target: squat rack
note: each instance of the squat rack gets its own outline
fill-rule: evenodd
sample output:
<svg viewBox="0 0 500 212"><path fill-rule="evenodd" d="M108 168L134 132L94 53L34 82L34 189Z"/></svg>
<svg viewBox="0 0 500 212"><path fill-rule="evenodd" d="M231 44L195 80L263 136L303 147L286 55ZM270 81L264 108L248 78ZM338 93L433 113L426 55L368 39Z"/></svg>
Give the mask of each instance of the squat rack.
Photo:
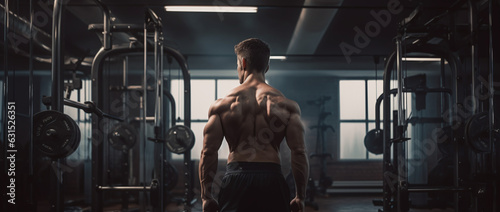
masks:
<svg viewBox="0 0 500 212"><path fill-rule="evenodd" d="M454 184L455 188L413 188L408 186L407 178L404 174L405 164L399 163L399 161L406 161L406 157L405 153L402 149L402 144L405 140L404 135L404 128L406 117L401 113L403 112L401 99L404 92L408 92L402 88L401 61L397 64L398 74L398 87L395 91L390 89L391 76L393 69L393 65L396 60L401 60L403 56L399 50L390 55L387 61L384 74L383 95L383 100L388 100L391 94L397 93L399 106L398 113L394 113L394 138L391 138L391 120L390 101L383 101L383 162L383 203L384 211L404 211L407 206L404 201L408 199L408 192L437 191L453 190L461 191L465 188L459 188L458 177L458 168L454 172L455 179ZM436 55L446 59L450 66L452 74L452 78L456 80L456 74L459 67L458 59L456 55L446 50L434 45L425 45L421 46L415 45L408 45L406 48L406 53L418 52L421 53L428 53ZM458 152L455 150L455 167L458 167ZM452 93L452 100L456 103L456 93ZM393 148L394 158L391 155L391 144L394 144ZM453 80L453 86L456 90L457 83ZM436 92L446 92L446 90L439 90ZM394 203L390 202L394 197ZM402 45L399 41L397 45ZM397 178L392 181L394 176Z"/></svg>
<svg viewBox="0 0 500 212"><path fill-rule="evenodd" d="M103 27L103 45L94 58L91 69L92 91L92 98L99 109L104 106L104 97L102 94L104 87L102 82L103 76L103 61L107 58L121 54L134 53L144 53L143 109L143 117L144 135L143 142L150 140L145 133L146 119L145 105L147 102L146 96L147 88L146 82L147 54L152 51L147 49L148 41L147 43L148 22L152 23L154 27L154 59L156 91L155 97L157 98L155 108L155 136L154 141L162 141L164 133L164 126L162 101L165 94L163 87L163 55L166 54L173 57L181 67L184 84L184 126L190 127L191 123L191 104L190 75L186 60L182 54L176 50L169 47L163 47L161 21L155 13L150 9L146 9L146 22L144 26L144 47L123 47L111 48L110 37L111 29L109 11L106 6L96 1L103 11L104 24ZM103 190L140 190L144 191L151 190L151 186L123 186L119 187L113 186L104 186L102 176L104 167L102 162L104 157L102 145L104 139L102 118L92 114L92 187L92 211L102 211L103 207ZM184 175L187 179L185 183L185 211L190 211L190 207L194 198L193 188L194 184L194 177L192 173L193 164L189 150L184 155L184 161L185 171ZM164 185L163 178L163 164L159 170L160 176L158 188L163 191ZM154 206L153 210L160 211L164 208L163 201L160 202L158 206ZM163 200L163 192L160 192L160 200ZM161 142L161 148L164 149L164 142ZM165 95L171 100L173 99L170 95ZM165 154L162 154L162 162L165 158ZM170 101L173 106L175 106L172 101ZM119 28L116 30L124 30Z"/></svg>

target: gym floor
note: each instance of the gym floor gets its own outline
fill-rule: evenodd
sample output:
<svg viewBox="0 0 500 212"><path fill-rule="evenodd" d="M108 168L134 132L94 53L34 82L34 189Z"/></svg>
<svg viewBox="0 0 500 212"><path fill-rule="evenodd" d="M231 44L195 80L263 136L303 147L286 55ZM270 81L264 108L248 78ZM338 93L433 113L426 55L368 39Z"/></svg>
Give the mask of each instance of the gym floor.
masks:
<svg viewBox="0 0 500 212"><path fill-rule="evenodd" d="M305 212L376 212L383 207L373 205L372 201L381 199L380 195L374 194L336 194L327 197L323 196L317 196L315 201L318 205L318 211L311 207L307 206ZM437 209L419 209L411 208L409 212L453 212L453 208ZM184 208L182 204L172 203L166 206L165 212L182 212ZM103 211L105 212L121 212L121 204L116 205L107 207ZM201 205L201 201L199 201L192 207L192 212L202 212ZM135 211L139 211L138 206L136 205L129 205L129 212ZM90 211L90 206L73 211ZM65 211L71 211L70 209Z"/></svg>
<svg viewBox="0 0 500 212"><path fill-rule="evenodd" d="M380 195L370 194L336 194L328 197L317 197L315 200L318 205L318 211L311 207L306 207L305 212L376 212L383 207L374 206L372 202L374 200L381 199ZM411 208L409 212L451 212L454 210L452 208L440 209L415 209ZM166 208L168 212L182 212L183 206L181 205L170 205ZM193 208L192 212L201 212L201 204L202 203L198 202Z"/></svg>

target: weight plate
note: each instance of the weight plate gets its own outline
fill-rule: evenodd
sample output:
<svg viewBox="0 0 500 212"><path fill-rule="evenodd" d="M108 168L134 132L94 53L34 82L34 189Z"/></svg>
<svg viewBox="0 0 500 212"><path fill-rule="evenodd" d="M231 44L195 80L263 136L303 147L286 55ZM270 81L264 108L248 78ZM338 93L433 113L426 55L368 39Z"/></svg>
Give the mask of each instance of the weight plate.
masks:
<svg viewBox="0 0 500 212"><path fill-rule="evenodd" d="M364 139L364 144L366 149L370 152L374 154L382 154L384 149L383 148L383 130L377 129L372 129L374 130L370 130L366 135Z"/></svg>
<svg viewBox="0 0 500 212"><path fill-rule="evenodd" d="M168 130L166 137L166 146L168 150L174 153L179 154L185 153L187 151L191 150L191 149L194 145L195 140L194 135L194 134L191 129L185 126L181 125L176 125Z"/></svg>
<svg viewBox="0 0 500 212"><path fill-rule="evenodd" d="M113 148L117 149L118 150L127 150L131 148L135 145L137 138L135 129L130 125L125 123L120 123L115 125L109 133L108 136L108 140Z"/></svg>
<svg viewBox="0 0 500 212"><path fill-rule="evenodd" d="M35 147L44 154L52 158L64 158L71 154L78 148L80 141L80 131L75 121L67 115L57 111L43 111L34 115L33 119L34 123L33 127L33 140Z"/></svg>
<svg viewBox="0 0 500 212"><path fill-rule="evenodd" d="M481 112L470 117L467 122L465 128L465 135L467 142L471 148L475 151L480 152L487 152L490 150L489 131L489 113L485 112Z"/></svg>

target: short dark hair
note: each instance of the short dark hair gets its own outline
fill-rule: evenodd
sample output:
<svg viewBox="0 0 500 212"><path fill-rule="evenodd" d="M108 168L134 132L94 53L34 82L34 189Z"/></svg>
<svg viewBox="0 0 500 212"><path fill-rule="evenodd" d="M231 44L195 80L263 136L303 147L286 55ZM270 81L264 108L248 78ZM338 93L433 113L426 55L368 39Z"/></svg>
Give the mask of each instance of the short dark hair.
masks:
<svg viewBox="0 0 500 212"><path fill-rule="evenodd" d="M247 66L251 69L255 69L259 71L265 71L269 63L270 51L269 45L263 41L257 38L250 38L240 42L239 44L235 45L234 49L237 56L241 56L247 60Z"/></svg>

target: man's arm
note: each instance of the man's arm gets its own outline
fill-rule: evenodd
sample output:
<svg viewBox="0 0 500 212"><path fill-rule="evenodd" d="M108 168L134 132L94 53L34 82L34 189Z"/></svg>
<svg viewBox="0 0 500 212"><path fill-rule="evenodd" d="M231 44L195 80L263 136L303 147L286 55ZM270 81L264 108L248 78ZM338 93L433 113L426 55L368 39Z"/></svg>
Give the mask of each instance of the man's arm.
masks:
<svg viewBox="0 0 500 212"><path fill-rule="evenodd" d="M203 145L200 158L199 169L199 175L201 187L201 197L203 201L203 211L217 211L218 209L217 204L212 196L212 184L217 171L218 159L218 150L220 147L223 140L223 133L220 116L214 112L213 106L210 109L208 122L204 128Z"/></svg>
<svg viewBox="0 0 500 212"><path fill-rule="evenodd" d="M309 166L304 139L304 127L300 118L300 110L299 106L295 103L291 111L289 122L287 126L286 133L286 140L289 147L291 151L291 158L292 172L295 180L296 188L296 196L294 200L292 200L292 209L299 207L292 211L298 211L303 210L306 193L306 189L309 171Z"/></svg>

